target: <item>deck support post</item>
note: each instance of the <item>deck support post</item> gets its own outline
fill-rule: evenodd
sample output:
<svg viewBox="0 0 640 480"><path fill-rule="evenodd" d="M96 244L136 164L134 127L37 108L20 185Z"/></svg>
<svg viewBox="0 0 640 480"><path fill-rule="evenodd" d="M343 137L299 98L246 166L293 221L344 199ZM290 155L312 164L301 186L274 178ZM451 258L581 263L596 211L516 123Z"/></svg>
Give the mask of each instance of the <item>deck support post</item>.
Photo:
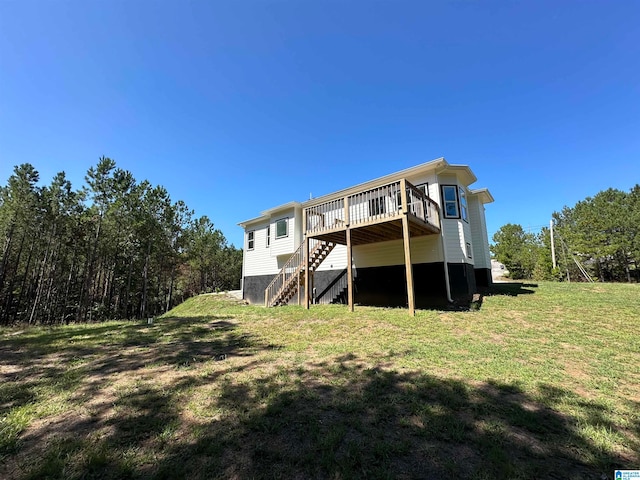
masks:
<svg viewBox="0 0 640 480"><path fill-rule="evenodd" d="M405 263L407 290L409 314L415 317L415 296L410 245L410 234L408 214L406 180L402 178L400 186L402 209L402 218L403 240Z"/></svg>
<svg viewBox="0 0 640 480"><path fill-rule="evenodd" d="M304 240L304 259L305 273L304 271L305 279L304 283L305 289L305 309L309 309L309 302L311 293L310 288L310 275L309 269L310 265L309 252L309 244L310 244L308 236L305 235Z"/></svg>
<svg viewBox="0 0 640 480"><path fill-rule="evenodd" d="M348 227L346 231L347 255L347 270L348 292L348 303L349 309L352 313L354 310L353 280L352 261L352 252L351 231Z"/></svg>
<svg viewBox="0 0 640 480"><path fill-rule="evenodd" d="M348 197L344 197L344 221L346 229L347 262L348 302L349 311L354 312L353 278L352 259L352 247L350 223L349 202Z"/></svg>

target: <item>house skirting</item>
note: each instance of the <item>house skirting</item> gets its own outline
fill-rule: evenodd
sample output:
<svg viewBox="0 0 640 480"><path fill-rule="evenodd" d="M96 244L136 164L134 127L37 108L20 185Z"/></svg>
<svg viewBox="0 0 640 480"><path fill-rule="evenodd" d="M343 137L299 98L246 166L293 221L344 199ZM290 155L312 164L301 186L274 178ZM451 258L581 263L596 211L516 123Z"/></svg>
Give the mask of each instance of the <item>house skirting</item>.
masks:
<svg viewBox="0 0 640 480"><path fill-rule="evenodd" d="M475 268L476 287L487 287L492 285L492 276L490 268Z"/></svg>
<svg viewBox="0 0 640 480"><path fill-rule="evenodd" d="M312 292L312 298L315 298L315 303L346 303L346 269L344 270L337 270L321 271L315 272L313 280L313 286L316 292ZM252 304L264 304L265 298L265 290L276 275L262 275L260 276L254 276L244 277L243 282L244 287L243 294L243 298ZM288 304L297 304L298 297L296 293ZM304 286L302 286L300 296L302 305L304 302Z"/></svg>
<svg viewBox="0 0 640 480"><path fill-rule="evenodd" d="M264 304L265 298L265 290L276 275L261 275L259 276L247 276L243 277L243 299L252 304Z"/></svg>
<svg viewBox="0 0 640 480"><path fill-rule="evenodd" d="M354 303L362 305L393 307L407 307L406 277L404 265L378 267L354 268ZM425 308L446 299L445 276L442 262L413 264L414 285L417 308ZM346 303L346 270L315 271L313 283L315 291L315 303ZM476 285L482 285L477 280L480 269L474 270L473 265L465 264L448 264L452 297L458 297L476 293ZM244 277L244 284L243 298L253 304L264 304L264 291L275 275L256 276ZM304 300L304 286L299 297ZM297 294L290 303L297 303Z"/></svg>

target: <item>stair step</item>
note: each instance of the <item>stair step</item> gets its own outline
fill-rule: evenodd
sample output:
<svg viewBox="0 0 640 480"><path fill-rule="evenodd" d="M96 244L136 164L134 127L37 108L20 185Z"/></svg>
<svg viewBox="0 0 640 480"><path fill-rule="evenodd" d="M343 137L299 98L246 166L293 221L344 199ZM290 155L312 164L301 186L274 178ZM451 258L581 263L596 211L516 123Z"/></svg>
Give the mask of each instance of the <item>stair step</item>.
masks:
<svg viewBox="0 0 640 480"><path fill-rule="evenodd" d="M302 286L306 284L304 282L306 266L301 264L296 266L297 270L289 279L285 285L282 285L280 289L268 303L273 306L285 305L295 294L298 290L298 284ZM327 257L337 244L330 242L323 241L315 246L309 257L309 271L314 272Z"/></svg>

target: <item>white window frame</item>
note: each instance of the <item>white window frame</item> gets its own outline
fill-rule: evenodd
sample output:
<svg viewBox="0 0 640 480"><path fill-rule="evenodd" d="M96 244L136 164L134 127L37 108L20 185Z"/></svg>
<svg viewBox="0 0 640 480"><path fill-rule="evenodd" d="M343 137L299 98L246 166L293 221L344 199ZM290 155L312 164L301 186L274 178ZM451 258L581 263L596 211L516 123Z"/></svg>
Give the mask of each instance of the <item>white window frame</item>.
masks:
<svg viewBox="0 0 640 480"><path fill-rule="evenodd" d="M255 230L252 230L247 232L247 250L254 250L255 246Z"/></svg>
<svg viewBox="0 0 640 480"><path fill-rule="evenodd" d="M276 225L275 232L275 237L276 241L278 239L285 238L289 236L289 219L290 218L287 217L276 220L275 225ZM278 224L281 222L285 222L285 234L283 235L278 235Z"/></svg>
<svg viewBox="0 0 640 480"><path fill-rule="evenodd" d="M455 185L441 185L442 205L442 209L444 218L451 219L457 219L461 218L460 214L459 195L459 186ZM448 189L452 189L456 199L451 200L447 200L445 192ZM448 214L447 204L455 206L456 211L455 215L451 214L452 215Z"/></svg>
<svg viewBox="0 0 640 480"><path fill-rule="evenodd" d="M468 206L466 192L464 188L459 186L458 188L458 192L459 206L460 216L464 221L468 223Z"/></svg>
<svg viewBox="0 0 640 480"><path fill-rule="evenodd" d="M269 224L266 229L266 248L269 248L270 246L270 239L271 235L270 233L271 229L271 225Z"/></svg>

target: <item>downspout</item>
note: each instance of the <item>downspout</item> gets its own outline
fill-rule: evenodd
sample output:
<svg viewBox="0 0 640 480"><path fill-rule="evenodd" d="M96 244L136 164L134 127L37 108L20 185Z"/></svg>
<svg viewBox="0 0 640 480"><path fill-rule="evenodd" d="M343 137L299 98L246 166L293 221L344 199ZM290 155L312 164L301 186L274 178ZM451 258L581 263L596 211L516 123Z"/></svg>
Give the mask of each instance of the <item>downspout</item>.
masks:
<svg viewBox="0 0 640 480"><path fill-rule="evenodd" d="M445 283L447 298L450 303L454 303L451 294L450 281L449 277L447 255L446 250L445 235L445 231L443 227L443 221L441 216L440 218L440 222L441 236L440 234L441 241L441 245L443 254L444 266Z"/></svg>
<svg viewBox="0 0 640 480"><path fill-rule="evenodd" d="M243 228L243 254L242 265L241 282L240 287L242 299L245 300L244 291L245 266L246 256L246 228Z"/></svg>

